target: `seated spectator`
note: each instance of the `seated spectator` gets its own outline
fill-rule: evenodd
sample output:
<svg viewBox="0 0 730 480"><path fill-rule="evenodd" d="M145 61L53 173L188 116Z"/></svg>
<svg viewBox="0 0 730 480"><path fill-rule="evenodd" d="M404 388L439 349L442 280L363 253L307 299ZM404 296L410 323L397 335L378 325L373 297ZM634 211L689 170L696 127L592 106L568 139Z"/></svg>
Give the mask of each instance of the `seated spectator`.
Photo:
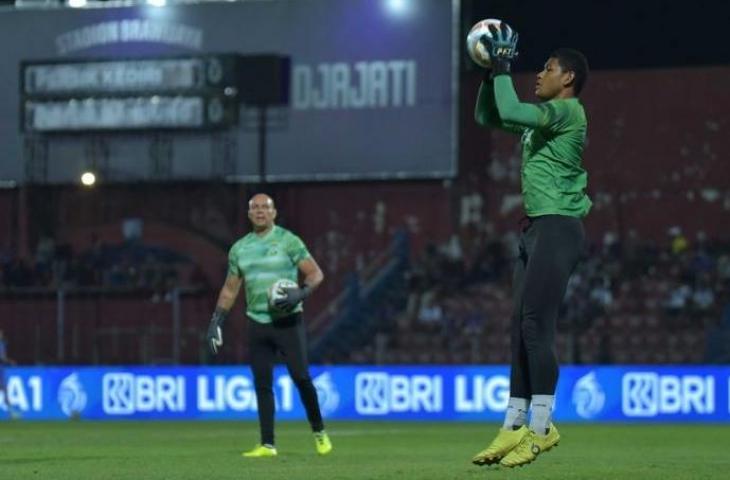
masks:
<svg viewBox="0 0 730 480"><path fill-rule="evenodd" d="M686 283L682 283L675 286L670 292L669 296L664 303L664 307L667 313L674 315L681 313L687 308L688 302L692 295L692 289Z"/></svg>
<svg viewBox="0 0 730 480"><path fill-rule="evenodd" d="M593 281L593 287L590 293L590 300L600 307L604 311L609 309L613 303L613 295L610 286L610 281L606 278L602 279L598 278Z"/></svg>
<svg viewBox="0 0 730 480"><path fill-rule="evenodd" d="M716 269L718 279L721 283L725 283L730 285L730 255L726 254L722 254L718 259Z"/></svg>
<svg viewBox="0 0 730 480"><path fill-rule="evenodd" d="M685 252L689 247L689 243L686 237L683 235L682 230L679 226L674 226L668 229L668 233L671 239L671 252L675 255L679 255Z"/></svg>
<svg viewBox="0 0 730 480"><path fill-rule="evenodd" d="M709 283L709 279L706 277L702 277L697 283L697 284L692 295L692 302L693 310L701 313L709 311L713 307L715 299L714 293Z"/></svg>
<svg viewBox="0 0 730 480"><path fill-rule="evenodd" d="M425 326L440 326L443 320L443 310L440 304L437 304L435 291L431 290L423 294L417 318L419 323Z"/></svg>

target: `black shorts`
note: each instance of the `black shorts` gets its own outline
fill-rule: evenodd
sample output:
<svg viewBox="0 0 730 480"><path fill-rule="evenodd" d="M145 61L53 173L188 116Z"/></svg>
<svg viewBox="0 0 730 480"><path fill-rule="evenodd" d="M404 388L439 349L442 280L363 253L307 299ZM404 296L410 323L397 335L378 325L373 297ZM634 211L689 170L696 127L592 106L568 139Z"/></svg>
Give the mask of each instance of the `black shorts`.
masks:
<svg viewBox="0 0 730 480"><path fill-rule="evenodd" d="M250 362L255 375L259 376L264 370L272 367L276 360L277 353L281 355L289 370L291 375L294 379L308 376L308 362L306 334L301 312L290 316L278 319L274 323L263 324L250 319L248 333L249 340Z"/></svg>

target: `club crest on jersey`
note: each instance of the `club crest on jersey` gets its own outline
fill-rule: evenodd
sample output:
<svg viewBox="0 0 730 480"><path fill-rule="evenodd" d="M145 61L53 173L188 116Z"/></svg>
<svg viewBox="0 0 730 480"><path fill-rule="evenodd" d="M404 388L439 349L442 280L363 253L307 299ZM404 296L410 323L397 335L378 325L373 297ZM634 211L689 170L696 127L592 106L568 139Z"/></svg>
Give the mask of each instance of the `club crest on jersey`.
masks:
<svg viewBox="0 0 730 480"><path fill-rule="evenodd" d="M272 243L270 247L268 249L266 253L267 256L273 256L278 254L278 243Z"/></svg>

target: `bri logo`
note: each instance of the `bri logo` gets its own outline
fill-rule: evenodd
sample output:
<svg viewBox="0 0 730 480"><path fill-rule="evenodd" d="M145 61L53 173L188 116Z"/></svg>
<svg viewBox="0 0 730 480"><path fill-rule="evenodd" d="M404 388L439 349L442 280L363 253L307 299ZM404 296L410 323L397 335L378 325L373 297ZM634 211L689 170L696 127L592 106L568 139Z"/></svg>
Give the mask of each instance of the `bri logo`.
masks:
<svg viewBox="0 0 730 480"><path fill-rule="evenodd" d="M112 372L104 375L102 379L102 404L104 412L109 415L129 415L139 412L185 412L185 380L184 376L160 375L138 375L126 372Z"/></svg>
<svg viewBox="0 0 730 480"><path fill-rule="evenodd" d="M392 375L385 372L374 372L369 371L358 373L355 378L355 407L357 412L362 415L385 415L392 413L439 412L443 411L443 378L439 375Z"/></svg>
<svg viewBox="0 0 730 480"><path fill-rule="evenodd" d="M622 410L625 415L631 417L652 417L662 414L687 414L691 413L708 415L715 413L715 378L710 375L706 376L696 375L662 375L652 372L631 372L623 375L622 386Z"/></svg>

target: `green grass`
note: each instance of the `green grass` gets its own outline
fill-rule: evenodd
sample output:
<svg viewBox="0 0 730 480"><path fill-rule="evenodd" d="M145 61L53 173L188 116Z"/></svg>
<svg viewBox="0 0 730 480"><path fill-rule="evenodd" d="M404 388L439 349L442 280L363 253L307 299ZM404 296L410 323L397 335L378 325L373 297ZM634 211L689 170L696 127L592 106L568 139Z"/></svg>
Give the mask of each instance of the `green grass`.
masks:
<svg viewBox="0 0 730 480"><path fill-rule="evenodd" d="M725 479L730 471L730 427L720 425L559 425L562 437L559 447L539 457L533 464L513 470L472 465L469 458L488 443L498 427L493 424L461 423L331 422L328 427L335 449L328 457L315 455L312 437L303 422L281 422L277 428L278 458L248 459L240 458L240 452L253 446L258 439L257 424L249 422L81 422L62 423L20 422L0 422L0 480L31 479L76 480L83 479L126 480L179 479L392 479L405 480L438 479L658 479Z"/></svg>

